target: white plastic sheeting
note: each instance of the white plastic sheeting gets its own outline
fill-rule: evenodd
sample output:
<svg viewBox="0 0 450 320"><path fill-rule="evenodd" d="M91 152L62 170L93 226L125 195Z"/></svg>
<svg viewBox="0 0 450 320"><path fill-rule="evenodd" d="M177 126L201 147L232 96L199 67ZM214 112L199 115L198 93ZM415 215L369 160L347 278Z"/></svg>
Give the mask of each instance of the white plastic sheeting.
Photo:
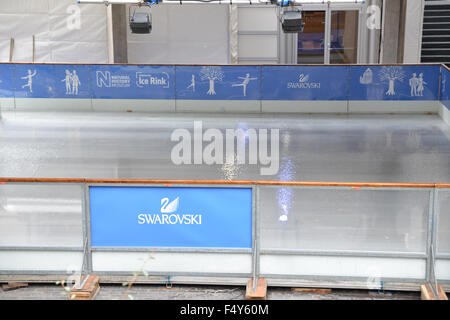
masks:
<svg viewBox="0 0 450 320"><path fill-rule="evenodd" d="M10 39L14 38L13 62L32 62L33 56L33 34L35 38L35 62L108 63L107 40L106 6L100 5L78 5L75 0L16 0L14 1L0 1L0 62L8 62L10 55Z"/></svg>
<svg viewBox="0 0 450 320"><path fill-rule="evenodd" d="M229 64L229 25L228 21L229 11L229 5L184 5L168 6L159 5L150 9L152 16L152 31L150 35L131 34L128 26L128 57L129 63L150 63L161 64L182 63L205 64ZM141 7L137 12L149 10Z"/></svg>

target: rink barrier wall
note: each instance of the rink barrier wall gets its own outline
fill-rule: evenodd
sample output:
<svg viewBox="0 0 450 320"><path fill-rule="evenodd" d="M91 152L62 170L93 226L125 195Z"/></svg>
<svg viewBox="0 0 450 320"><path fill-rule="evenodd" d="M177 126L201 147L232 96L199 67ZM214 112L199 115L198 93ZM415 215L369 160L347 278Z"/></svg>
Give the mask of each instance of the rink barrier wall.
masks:
<svg viewBox="0 0 450 320"><path fill-rule="evenodd" d="M58 221L56 212L52 212L53 226L45 226L45 231L52 236L59 228L64 230L64 236L70 237L74 217L81 220L76 242L66 245L50 240L39 245L2 242L0 246L0 279L34 279L94 273L111 282L123 280L143 268L143 261L152 257L148 262L148 276L142 276L138 281L152 283L245 284L249 278L266 277L270 286L325 285L332 287L413 290L420 290L420 283L437 281L446 288L450 288L450 250L448 239L450 184L418 183L309 182L291 181L159 180L95 179L16 178L0 178L0 190L10 192L24 191L21 195L25 198L29 187L45 189L51 187L62 190L70 186L79 188L80 208L71 219ZM380 212L370 207L377 203L382 203L381 211L392 210L393 219L401 219L396 209L407 213L406 218L417 223L410 225L408 246L399 249L394 246L404 240L390 239L384 248L373 249L365 244L359 249L330 247L327 237L337 237L339 229L306 247L296 247L295 241L283 241L284 237L289 234L289 224L284 224L272 216L281 209L271 208L270 199L284 190L310 200L309 191L320 197L337 199L328 213L325 200L317 208L319 215L338 214L337 207L345 211L363 198L376 201L359 204L378 219ZM203 214L206 230L194 230L189 226L173 235L160 226L161 237L157 242L136 224L130 228L128 219L135 222L138 214L159 213L161 197L167 197L171 201L176 197L180 198L178 213ZM28 233L36 227L35 219L26 219L26 212L14 212L2 216L8 219L20 219ZM214 193L225 205L207 201L207 193ZM243 208L237 215L226 215L224 211L234 211L233 204ZM290 214L308 214L303 209L296 207ZM285 235L269 241L271 232ZM42 203L42 199L30 199L30 204ZM310 219L306 216L292 216L291 219ZM208 221L215 214L221 216L219 220ZM231 244L229 234L238 235ZM376 242L384 243L385 239L375 237ZM35 230L42 241L43 233ZM357 222L363 234L367 231ZM98 194L92 190L107 190ZM12 198L6 205L14 205ZM378 201L380 194L385 201ZM356 201L348 201L348 195ZM351 241L350 246L359 242ZM114 236L123 231L122 236ZM304 201L297 201L297 206Z"/></svg>
<svg viewBox="0 0 450 320"><path fill-rule="evenodd" d="M440 112L440 91L444 92L448 70L437 64L405 65L147 65L119 64L109 65L0 63L0 101L2 110L85 111L186 112L275 113L279 112L292 113L436 113Z"/></svg>

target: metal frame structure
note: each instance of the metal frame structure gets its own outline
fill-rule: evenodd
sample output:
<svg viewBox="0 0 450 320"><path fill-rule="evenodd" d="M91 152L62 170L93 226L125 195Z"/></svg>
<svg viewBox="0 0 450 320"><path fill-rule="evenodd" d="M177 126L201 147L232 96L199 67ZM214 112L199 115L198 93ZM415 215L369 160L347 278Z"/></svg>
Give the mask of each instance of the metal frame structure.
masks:
<svg viewBox="0 0 450 320"><path fill-rule="evenodd" d="M333 11L358 11L358 30L355 31L358 32L357 51L357 63L361 63L364 59L364 50L362 49L365 45L363 42L363 31L367 28L363 28L363 22L366 15L363 9L367 6L364 2L355 2L351 3L336 3L314 4L306 4L302 5L302 11L321 11L325 12L324 50L324 64L330 64L331 38L331 15ZM292 50L289 54L288 58L288 62L292 64L297 64L297 57L298 47L297 34L290 35L287 35L291 44Z"/></svg>
<svg viewBox="0 0 450 320"><path fill-rule="evenodd" d="M113 282L128 276L136 270L125 271L97 272L93 268L93 253L98 252L120 253L141 252L209 254L207 253L225 254L229 253L251 255L251 273L181 272L173 272L169 269L165 272L151 272L151 279L142 279L138 282L172 283L175 276L175 282L185 283L206 283L211 282L221 284L240 283L250 277L254 279L254 291L259 277L265 277L270 285L293 286L297 283L319 286L324 283L331 287L363 288L366 279L358 277L323 276L280 274L261 274L261 256L271 255L349 257L379 258L425 260L426 266L426 274L424 278L390 278L382 279L379 289L419 290L420 284L424 282L430 283L434 291L437 283L435 264L437 259L446 260L450 259L450 253L437 252L438 200L439 192L450 192L450 184L369 183L270 181L233 181L211 180L169 180L73 179L5 178L0 178L1 184L20 184L24 185L35 184L43 185L62 184L76 184L81 186L82 192L83 247L4 247L0 247L0 251L72 252L78 252L83 255L81 270L82 276L95 273ZM260 188L274 188L276 187L288 187L297 189L320 190L348 190L361 189L371 191L399 191L416 190L429 192L429 206L428 210L426 248L425 252L358 251L332 250L283 250L261 249ZM148 248L122 247L100 248L92 247L91 238L89 189L91 186L175 187L191 187L252 188L252 249L216 248ZM64 275L66 271L31 271L25 270L0 270L0 278L41 276ZM450 285L450 281L438 280L445 287Z"/></svg>

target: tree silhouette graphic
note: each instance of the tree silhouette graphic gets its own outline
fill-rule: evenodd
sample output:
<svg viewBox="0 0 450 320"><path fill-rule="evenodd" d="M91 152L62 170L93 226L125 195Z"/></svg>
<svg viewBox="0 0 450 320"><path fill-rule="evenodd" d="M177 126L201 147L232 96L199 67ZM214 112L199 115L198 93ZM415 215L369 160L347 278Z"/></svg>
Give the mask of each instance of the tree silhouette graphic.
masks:
<svg viewBox="0 0 450 320"><path fill-rule="evenodd" d="M404 78L405 78L405 74L403 71L402 67L394 66L384 66L380 72L379 77L381 81L388 81L389 83L389 88L387 92L386 91L386 95L395 95L395 81L397 80L401 82L403 82Z"/></svg>
<svg viewBox="0 0 450 320"><path fill-rule="evenodd" d="M224 77L224 74L221 67L213 66L203 66L200 72L200 76L202 81L207 80L209 80L209 89L207 93L209 95L214 95L216 94L215 87L215 81L222 81Z"/></svg>

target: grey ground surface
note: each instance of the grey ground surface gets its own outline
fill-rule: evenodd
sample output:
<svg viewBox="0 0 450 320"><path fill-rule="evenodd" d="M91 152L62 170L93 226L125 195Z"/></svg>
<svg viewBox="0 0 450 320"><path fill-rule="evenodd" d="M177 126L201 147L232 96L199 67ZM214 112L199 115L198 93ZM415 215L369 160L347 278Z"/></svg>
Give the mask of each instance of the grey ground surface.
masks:
<svg viewBox="0 0 450 320"><path fill-rule="evenodd" d="M163 115L124 113L22 113L4 112L0 125L0 177L94 178L167 179L279 180L318 181L385 182L441 182L446 183L450 181L450 129L438 115L231 115L179 114ZM276 175L260 175L260 165L175 165L171 160L171 150L178 142L171 142L171 134L176 129L184 128L193 133L194 121L202 121L203 129L216 128L225 134L225 129L280 129L280 168L289 164L289 177L283 176L282 170Z"/></svg>
<svg viewBox="0 0 450 320"><path fill-rule="evenodd" d="M175 285L169 289L164 286L158 285L144 285L140 284L132 287L129 293L135 300L245 300L245 287L223 286L193 286ZM380 300L420 300L420 292L414 292L385 291L384 294L376 292L376 295L372 295L366 290L341 290L333 289L331 293L322 294L314 293L293 292L290 288L276 288L269 287L267 299L270 300ZM10 291L4 291L0 290L0 300L66 300L68 298L61 286L49 284L30 284L28 288L23 288ZM106 285L101 285L100 291L96 298L98 300L114 300L127 299L127 288L120 285Z"/></svg>

